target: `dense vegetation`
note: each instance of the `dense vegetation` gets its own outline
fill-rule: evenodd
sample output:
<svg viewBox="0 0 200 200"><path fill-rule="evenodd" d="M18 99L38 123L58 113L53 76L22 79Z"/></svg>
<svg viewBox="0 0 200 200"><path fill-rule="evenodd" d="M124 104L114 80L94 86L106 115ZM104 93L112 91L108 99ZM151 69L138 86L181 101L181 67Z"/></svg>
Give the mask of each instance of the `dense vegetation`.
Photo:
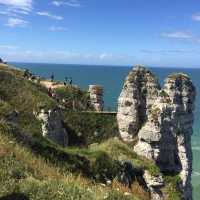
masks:
<svg viewBox="0 0 200 200"><path fill-rule="evenodd" d="M118 128L117 124L116 117L111 115L94 113L84 112L80 112L66 111L65 114L65 121L66 127L70 136L69 137L71 138L70 145L78 145L76 144L83 145L88 145L94 143L99 143L113 137L118 136Z"/></svg>
<svg viewBox="0 0 200 200"><path fill-rule="evenodd" d="M135 174L135 180L130 188L119 183L118 178L119 172L121 168L121 161L127 160L132 163L136 171L140 176L146 168L154 175L160 174L159 170L154 163L138 156L133 152L131 147L121 142L116 136L118 136L118 130L115 116L103 115L99 115L95 113L82 111L93 110L88 103L88 93L77 88L69 87L61 88L56 90L58 99L51 98L48 94L48 90L37 83L30 81L23 77L23 72L16 69L9 68L5 66L0 66L0 171L0 199L3 200L9 199L32 200L42 199L47 200L53 199L72 200L120 200L149 199L149 193ZM70 147L64 148L41 136L41 124L33 113L43 109L52 109L56 107L62 107L65 106L64 112L64 124L69 135ZM63 99L67 100L72 105L68 107L64 103ZM177 192L170 187L165 190L170 190L173 195ZM175 181L168 178L168 186ZM77 105L73 108L73 102ZM113 181L108 184L111 179Z"/></svg>
<svg viewBox="0 0 200 200"><path fill-rule="evenodd" d="M89 93L86 91L81 90L80 88L69 85L64 86L66 87L57 88L56 91L56 92L58 99L62 99L64 101L60 101L59 103L64 106L65 110L83 111L84 110L91 110L93 109L90 103L90 100Z"/></svg>
<svg viewBox="0 0 200 200"><path fill-rule="evenodd" d="M53 199L72 200L79 199L83 200L106 199L110 200L123 199L130 200L135 198L124 196L122 192L118 192L115 188L109 187L105 187L99 184L95 184L87 179L80 176L76 176L71 173L67 171L63 172L61 167L57 167L49 162L41 156L37 156L28 149L19 144L13 139L2 134L0 136L0 199L8 199L12 200L17 199L23 200L28 199Z"/></svg>

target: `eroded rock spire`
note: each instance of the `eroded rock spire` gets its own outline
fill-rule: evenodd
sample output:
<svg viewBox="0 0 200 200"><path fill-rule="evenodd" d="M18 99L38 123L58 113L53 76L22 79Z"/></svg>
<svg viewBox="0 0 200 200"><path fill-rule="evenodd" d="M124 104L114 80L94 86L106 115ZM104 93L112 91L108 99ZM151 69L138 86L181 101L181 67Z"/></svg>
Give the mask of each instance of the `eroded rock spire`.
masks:
<svg viewBox="0 0 200 200"><path fill-rule="evenodd" d="M129 74L125 81L122 91L118 100L118 109L117 118L119 127L120 135L124 141L131 141L137 134L142 125L146 120L149 109L157 97L160 86L156 77L147 69L142 66L137 65Z"/></svg>
<svg viewBox="0 0 200 200"><path fill-rule="evenodd" d="M138 141L134 148L135 152L139 155L143 156L155 162L163 173L168 173L179 174L181 179L180 190L185 200L192 200L192 188L191 183L192 163L191 137L192 133L194 104L196 92L193 84L189 77L185 74L180 73L169 75L165 81L163 88L159 90L159 85L154 76L147 70L145 68L137 67L131 72L126 80L123 90L119 98L118 121L122 139L126 140L134 137L138 137ZM130 77L135 81L130 81ZM141 115L145 118L140 119ZM123 137L129 135L132 137ZM132 103L127 104L127 101ZM142 91L148 91L145 93Z"/></svg>

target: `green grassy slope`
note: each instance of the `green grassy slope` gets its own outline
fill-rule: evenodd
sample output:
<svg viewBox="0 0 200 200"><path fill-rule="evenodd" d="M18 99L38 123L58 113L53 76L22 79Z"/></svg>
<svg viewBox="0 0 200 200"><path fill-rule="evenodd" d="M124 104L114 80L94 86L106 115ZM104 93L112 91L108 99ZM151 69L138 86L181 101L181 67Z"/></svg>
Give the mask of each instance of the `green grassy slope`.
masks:
<svg viewBox="0 0 200 200"><path fill-rule="evenodd" d="M96 177L102 177L104 172L99 170L95 165L102 166L102 163L112 170L108 175L112 176L113 171L113 166L117 166L118 162L112 159L107 155L109 162L103 162L101 158L106 154L102 152L97 152L93 158L88 156L70 152L45 138L41 137L41 127L40 123L35 117L33 112L38 111L42 108L47 109L51 109L59 105L56 101L48 96L48 92L44 87L23 78L23 72L4 66L0 66L0 125L0 198L7 197L11 199L19 197L23 197L29 199L114 199L136 199L132 195L124 196L122 191L119 191L111 186L101 186ZM18 115L17 123L9 122L8 115L14 111L17 111ZM79 97L86 94L78 91ZM72 112L77 113L69 109L65 113ZM72 128L73 122L67 125ZM71 134L76 133L73 130Z"/></svg>
<svg viewBox="0 0 200 200"><path fill-rule="evenodd" d="M136 180L131 188L120 185L115 178L118 172L121 160L130 160L138 170L148 169L154 175L159 174L159 169L151 162L136 155L129 146L123 143L118 139L112 138L118 134L116 119L112 116L100 115L89 113L82 113L79 111L87 109L88 98L87 93L77 88L66 88L58 90L59 102L49 97L47 89L36 83L23 78L23 72L19 70L0 65L0 189L0 200L12 199L28 199L33 200L40 199L49 200L53 199L72 200L93 200L97 199L120 200L149 199L149 195ZM77 111L69 107L64 111L64 122L69 134L70 142L70 147L64 148L41 136L41 125L32 112L42 109L53 109L61 103L63 98L67 98L71 101L81 99L82 104L77 103ZM18 113L17 121L14 122L9 120L9 114L14 111ZM101 185L109 179L113 180L112 185Z"/></svg>
<svg viewBox="0 0 200 200"><path fill-rule="evenodd" d="M36 199L40 200L51 199L74 200L92 200L97 199L101 200L105 199L112 200L119 200L123 199L126 200L137 199L130 196L127 197L122 193L111 187L104 187L99 184L95 184L91 181L87 179L80 176L76 176L69 172L63 172L62 167L57 167L49 162L41 156L37 156L34 154L27 148L19 144L13 139L4 135L0 134L0 199L8 199L12 200L17 199Z"/></svg>

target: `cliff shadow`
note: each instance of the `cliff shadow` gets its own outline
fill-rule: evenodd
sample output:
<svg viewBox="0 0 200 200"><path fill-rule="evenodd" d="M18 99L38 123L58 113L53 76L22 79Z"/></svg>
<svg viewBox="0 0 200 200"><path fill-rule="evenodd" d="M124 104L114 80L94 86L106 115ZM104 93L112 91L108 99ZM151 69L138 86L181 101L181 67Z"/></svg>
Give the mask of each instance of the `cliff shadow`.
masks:
<svg viewBox="0 0 200 200"><path fill-rule="evenodd" d="M29 196L28 198L25 194L21 193L13 193L2 197L0 197L0 200L29 200Z"/></svg>

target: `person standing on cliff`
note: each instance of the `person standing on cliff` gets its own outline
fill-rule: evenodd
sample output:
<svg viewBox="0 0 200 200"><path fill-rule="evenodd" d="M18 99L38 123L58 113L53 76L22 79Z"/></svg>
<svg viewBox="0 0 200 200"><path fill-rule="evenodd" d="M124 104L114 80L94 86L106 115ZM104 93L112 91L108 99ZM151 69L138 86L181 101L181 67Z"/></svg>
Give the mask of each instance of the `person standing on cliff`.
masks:
<svg viewBox="0 0 200 200"><path fill-rule="evenodd" d="M68 82L68 77L65 77L64 84L66 86Z"/></svg>
<svg viewBox="0 0 200 200"><path fill-rule="evenodd" d="M69 83L71 87L73 82L71 76L70 78L70 79Z"/></svg>
<svg viewBox="0 0 200 200"><path fill-rule="evenodd" d="M54 80L54 74L52 72L51 78L51 82L55 81Z"/></svg>

